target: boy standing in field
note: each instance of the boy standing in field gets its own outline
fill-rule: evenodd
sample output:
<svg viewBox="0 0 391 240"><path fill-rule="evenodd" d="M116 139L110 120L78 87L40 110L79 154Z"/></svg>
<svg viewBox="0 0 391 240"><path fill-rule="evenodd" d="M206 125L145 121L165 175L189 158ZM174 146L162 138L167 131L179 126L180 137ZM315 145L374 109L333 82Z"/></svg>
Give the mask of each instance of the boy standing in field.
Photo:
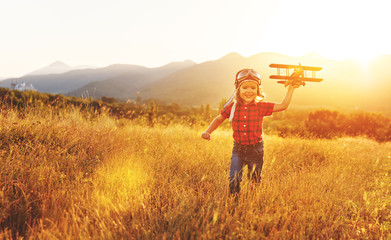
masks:
<svg viewBox="0 0 391 240"><path fill-rule="evenodd" d="M263 164L264 148L264 144L262 136L262 124L264 116L269 116L274 112L286 110L290 103L295 88L301 86L297 84L291 85L290 84L284 100L280 103L263 102L264 96L261 87L261 78L260 74L252 69L243 69L236 74L235 85L236 91L235 96L235 100L223 108L220 115L215 118L204 133L202 133L202 138L210 141L211 133L218 128L228 117L232 124L234 143L232 152L229 181L230 194L234 194L236 199L240 191L240 183L242 179L242 170L247 164L248 168L248 177L255 182L260 182L261 178L261 172Z"/></svg>

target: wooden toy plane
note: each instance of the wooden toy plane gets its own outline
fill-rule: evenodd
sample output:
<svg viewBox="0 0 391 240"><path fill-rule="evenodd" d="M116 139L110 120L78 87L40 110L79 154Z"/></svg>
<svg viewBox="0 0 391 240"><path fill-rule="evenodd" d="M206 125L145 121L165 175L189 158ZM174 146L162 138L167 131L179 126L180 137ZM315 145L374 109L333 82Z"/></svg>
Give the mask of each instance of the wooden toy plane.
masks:
<svg viewBox="0 0 391 240"><path fill-rule="evenodd" d="M270 79L280 79L282 80L276 82L286 85L285 86L289 85L293 82L297 82L301 85L305 86L305 82L320 82L324 79L320 78L316 78L314 73L323 69L321 67L305 66L301 66L300 62L299 65L274 64L270 64L269 67L273 68L277 68L277 75L270 75ZM309 76L309 72L311 72L311 76ZM291 74L292 69L293 73Z"/></svg>

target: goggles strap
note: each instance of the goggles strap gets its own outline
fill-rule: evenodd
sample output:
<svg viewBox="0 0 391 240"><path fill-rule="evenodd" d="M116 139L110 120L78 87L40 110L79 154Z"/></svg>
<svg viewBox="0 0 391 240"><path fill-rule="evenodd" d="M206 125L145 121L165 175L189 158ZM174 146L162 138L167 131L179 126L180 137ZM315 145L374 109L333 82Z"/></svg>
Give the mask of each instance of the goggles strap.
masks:
<svg viewBox="0 0 391 240"><path fill-rule="evenodd" d="M223 106L223 108L227 107L232 101L234 98L236 94L236 90L235 89L232 95Z"/></svg>
<svg viewBox="0 0 391 240"><path fill-rule="evenodd" d="M235 100L234 103L231 109L229 120L229 122L231 122L234 116L236 106L237 102Z"/></svg>

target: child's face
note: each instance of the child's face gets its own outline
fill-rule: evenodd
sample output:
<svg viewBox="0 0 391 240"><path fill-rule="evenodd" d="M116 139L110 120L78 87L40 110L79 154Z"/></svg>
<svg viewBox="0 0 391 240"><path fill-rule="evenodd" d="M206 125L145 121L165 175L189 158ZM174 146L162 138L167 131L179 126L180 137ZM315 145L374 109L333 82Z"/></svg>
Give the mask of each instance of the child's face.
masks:
<svg viewBox="0 0 391 240"><path fill-rule="evenodd" d="M246 82L241 85L239 89L239 95L242 100L245 104L248 104L255 100L255 99L257 96L257 90L258 88L257 83L250 81L251 82Z"/></svg>

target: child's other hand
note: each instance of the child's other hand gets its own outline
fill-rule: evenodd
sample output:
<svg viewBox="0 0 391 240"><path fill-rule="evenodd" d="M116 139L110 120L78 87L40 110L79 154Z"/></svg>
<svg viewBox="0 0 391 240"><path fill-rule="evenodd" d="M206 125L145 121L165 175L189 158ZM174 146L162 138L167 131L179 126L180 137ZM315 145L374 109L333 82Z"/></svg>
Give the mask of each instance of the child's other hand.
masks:
<svg viewBox="0 0 391 240"><path fill-rule="evenodd" d="M206 132L204 132L203 134L202 132L202 137L203 139L210 140L210 133Z"/></svg>

